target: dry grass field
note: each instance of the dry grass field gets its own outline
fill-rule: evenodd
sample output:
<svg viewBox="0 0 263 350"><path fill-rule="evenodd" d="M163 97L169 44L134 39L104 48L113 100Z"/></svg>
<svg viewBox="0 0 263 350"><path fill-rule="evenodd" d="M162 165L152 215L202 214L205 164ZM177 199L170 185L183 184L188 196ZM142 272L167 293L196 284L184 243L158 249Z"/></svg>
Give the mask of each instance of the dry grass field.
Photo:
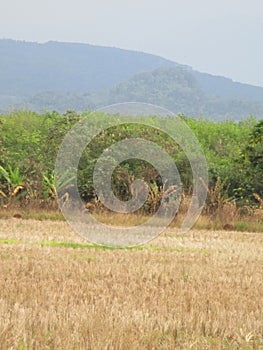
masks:
<svg viewBox="0 0 263 350"><path fill-rule="evenodd" d="M87 244L62 221L43 221L14 219L0 219L0 349L38 350L47 349L128 349L263 349L263 233L255 233L194 230L184 235L180 235L176 228L167 229L165 233L148 245L131 249L104 249Z"/></svg>

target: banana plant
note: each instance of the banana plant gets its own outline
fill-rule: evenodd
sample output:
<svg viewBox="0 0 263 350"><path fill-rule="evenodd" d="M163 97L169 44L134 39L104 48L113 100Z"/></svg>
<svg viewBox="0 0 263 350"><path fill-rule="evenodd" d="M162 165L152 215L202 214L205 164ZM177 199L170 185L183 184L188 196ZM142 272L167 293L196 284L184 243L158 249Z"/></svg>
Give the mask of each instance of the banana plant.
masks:
<svg viewBox="0 0 263 350"><path fill-rule="evenodd" d="M49 197L53 198L54 199L58 199L58 194L61 190L65 190L69 187L71 187L70 184L74 178L74 176L73 176L69 178L67 173L66 173L59 178L55 178L55 174L53 169L51 172L46 173L46 175L43 175L43 184L45 193L47 193Z"/></svg>
<svg viewBox="0 0 263 350"><path fill-rule="evenodd" d="M5 186L4 190L0 189L0 196L4 197L9 199L9 201L14 197L18 196L25 187L25 183L24 178L20 173L20 169L18 168L12 169L11 165L9 163L7 166L7 171L4 167L0 166L0 178L2 177L4 181Z"/></svg>

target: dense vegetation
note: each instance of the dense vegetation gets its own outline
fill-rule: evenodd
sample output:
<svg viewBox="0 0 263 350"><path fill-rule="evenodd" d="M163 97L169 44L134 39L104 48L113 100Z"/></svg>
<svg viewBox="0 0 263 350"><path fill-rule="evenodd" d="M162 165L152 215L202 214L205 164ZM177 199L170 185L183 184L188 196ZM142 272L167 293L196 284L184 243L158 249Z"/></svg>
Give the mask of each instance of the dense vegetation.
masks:
<svg viewBox="0 0 263 350"><path fill-rule="evenodd" d="M75 123L85 117L89 112L80 115L72 111L62 114L56 112L40 114L22 111L14 114L0 116L0 150L1 154L0 163L0 200L2 205L8 205L16 199L24 205L30 203L50 203L55 202L57 188L65 186L62 179L54 179L54 165L58 149L63 138ZM263 169L263 120L256 121L253 117L238 123L232 121L217 123L203 119L197 120L182 115L178 117L184 120L196 135L205 153L208 162L209 172L209 192L207 203L209 210L213 210L224 201L232 201L241 206L259 203L263 195L262 173ZM165 149L173 157L181 176L185 194L191 194L193 182L190 164L183 150L171 139L166 134L144 126L131 124L118 126L116 130L109 129L98 135L84 152L80 160L78 171L78 185L81 196L85 202L96 202L92 180L92 176L96 160L107 147L122 139L136 136L155 142ZM137 160L130 160L118 165L112 179L112 186L117 196L124 200L128 199L130 195L130 184L134 178L144 178L151 190L151 197L144 209L151 212L158 199L163 187L159 175L148 162Z"/></svg>

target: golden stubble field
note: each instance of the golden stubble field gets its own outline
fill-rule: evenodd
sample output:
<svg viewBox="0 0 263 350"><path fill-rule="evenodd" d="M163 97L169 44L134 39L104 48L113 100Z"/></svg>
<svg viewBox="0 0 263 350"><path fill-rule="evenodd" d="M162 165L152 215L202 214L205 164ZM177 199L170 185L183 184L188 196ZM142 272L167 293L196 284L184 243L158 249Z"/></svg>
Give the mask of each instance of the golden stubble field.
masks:
<svg viewBox="0 0 263 350"><path fill-rule="evenodd" d="M245 233L218 231L191 231L184 235L179 235L177 229L169 229L157 239L146 246L133 249L116 250L104 249L90 246L71 230L65 222L7 219L0 222L0 350L18 349L22 350L35 349L226 349L263 349L263 233Z"/></svg>

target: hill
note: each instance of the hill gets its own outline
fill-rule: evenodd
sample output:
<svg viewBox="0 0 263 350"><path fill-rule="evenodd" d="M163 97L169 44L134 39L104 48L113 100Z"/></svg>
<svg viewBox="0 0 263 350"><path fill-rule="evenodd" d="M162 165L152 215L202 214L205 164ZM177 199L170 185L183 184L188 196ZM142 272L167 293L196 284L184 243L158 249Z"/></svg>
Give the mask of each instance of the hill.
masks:
<svg viewBox="0 0 263 350"><path fill-rule="evenodd" d="M72 43L48 42L43 44L2 39L0 43L0 73L1 77L0 94L0 110L5 111L21 108L27 108L40 111L41 109L64 111L71 108L80 111L95 108L106 104L127 101L140 101L158 104L171 110L193 116L203 115L208 118L219 120L229 118L239 120L252 114L259 118L263 116L263 88L235 82L230 79L196 71L190 67L167 60L161 57L145 53L108 47L103 47L86 44Z"/></svg>
<svg viewBox="0 0 263 350"><path fill-rule="evenodd" d="M128 78L137 72L151 70L160 66L176 64L160 57L140 52L129 51L116 48L95 46L94 45L74 43L48 42L43 44L10 40L0 40L0 74L1 78L0 95L21 95L28 96L45 91L53 91L70 92L87 91L108 88L114 84Z"/></svg>
<svg viewBox="0 0 263 350"><path fill-rule="evenodd" d="M161 67L149 72L139 73L107 90L82 93L64 93L44 92L26 99L21 103L16 105L18 107L40 111L41 109L52 110L63 112L69 109L73 109L77 111L90 110L106 105L123 102L143 102L160 105L172 111L176 114L183 114L195 117L203 116L216 121L231 119L238 121L246 118L251 115L259 118L263 116L263 101L244 99L237 97L229 97L211 96L202 90L198 81L189 71L181 67L177 66L175 67Z"/></svg>
<svg viewBox="0 0 263 350"><path fill-rule="evenodd" d="M259 118L263 116L263 99L257 101L253 99L232 96L227 96L227 91L224 96L214 96L203 89L200 83L192 72L177 66L178 67L159 68L152 71L138 74L124 82L117 84L114 88L110 89L107 102L108 104L128 101L134 101L145 102L160 105L172 111L176 114L181 113L195 117L204 116L217 121L228 119L242 120L252 114ZM240 90L242 94L245 90L245 88Z"/></svg>

